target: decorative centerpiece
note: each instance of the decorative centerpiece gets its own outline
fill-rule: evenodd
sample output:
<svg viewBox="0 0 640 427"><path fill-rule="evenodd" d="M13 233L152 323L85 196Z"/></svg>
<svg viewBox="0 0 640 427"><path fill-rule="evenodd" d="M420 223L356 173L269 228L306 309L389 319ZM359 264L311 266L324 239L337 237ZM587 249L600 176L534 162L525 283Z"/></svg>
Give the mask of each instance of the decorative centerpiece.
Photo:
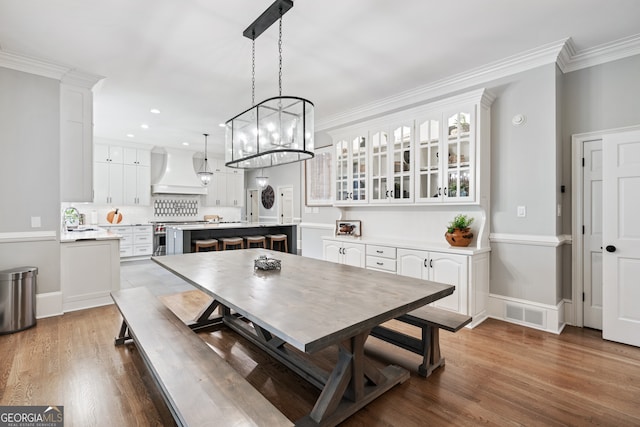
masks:
<svg viewBox="0 0 640 427"><path fill-rule="evenodd" d="M470 226L474 219L473 217L469 218L464 214L458 214L448 225L447 231L444 236L451 246L464 247L468 246L471 242L474 236L470 228Z"/></svg>
<svg viewBox="0 0 640 427"><path fill-rule="evenodd" d="M273 258L269 258L265 255L261 255L256 259L254 261L254 269L265 270L277 270L281 269L281 261Z"/></svg>

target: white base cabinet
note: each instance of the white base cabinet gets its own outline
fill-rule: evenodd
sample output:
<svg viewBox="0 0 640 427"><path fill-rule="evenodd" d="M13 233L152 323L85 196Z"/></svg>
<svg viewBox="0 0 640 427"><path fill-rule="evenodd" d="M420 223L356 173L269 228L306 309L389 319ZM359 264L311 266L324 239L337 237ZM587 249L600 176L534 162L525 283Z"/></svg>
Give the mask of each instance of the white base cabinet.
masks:
<svg viewBox="0 0 640 427"><path fill-rule="evenodd" d="M323 255L325 260L341 264L359 267L365 267L365 245L363 244L346 242L325 240L323 243Z"/></svg>
<svg viewBox="0 0 640 427"><path fill-rule="evenodd" d="M486 249L479 251L451 248L449 253L441 244L437 250L422 249L415 247L403 247L399 244L364 239L354 243L338 238L323 238L323 254L325 260L343 264L364 267L368 269L454 285L455 289L452 294L433 303L434 306L472 316L473 319L469 327L475 327L487 318L487 308L489 292L489 253Z"/></svg>
<svg viewBox="0 0 640 427"><path fill-rule="evenodd" d="M153 251L153 229L151 225L135 225L131 226L127 225L121 226L101 226L106 229L107 229L121 237L120 241L119 254L120 258L135 257L142 257L151 256Z"/></svg>
<svg viewBox="0 0 640 427"><path fill-rule="evenodd" d="M78 241L61 244L61 288L64 312L111 304L110 292L120 290L120 262L118 249L119 243L118 239L108 240Z"/></svg>

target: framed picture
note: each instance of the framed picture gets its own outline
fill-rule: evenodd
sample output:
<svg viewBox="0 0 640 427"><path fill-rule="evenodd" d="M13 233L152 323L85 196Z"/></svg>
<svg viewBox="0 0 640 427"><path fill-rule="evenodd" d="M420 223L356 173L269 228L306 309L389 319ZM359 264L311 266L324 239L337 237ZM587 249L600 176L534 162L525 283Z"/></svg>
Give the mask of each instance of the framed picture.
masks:
<svg viewBox="0 0 640 427"><path fill-rule="evenodd" d="M329 146L316 149L314 158L305 161L305 202L306 206L332 206L334 201L333 192L333 180L334 176L333 169L333 146Z"/></svg>
<svg viewBox="0 0 640 427"><path fill-rule="evenodd" d="M336 220L336 236L344 236L361 237L361 220Z"/></svg>

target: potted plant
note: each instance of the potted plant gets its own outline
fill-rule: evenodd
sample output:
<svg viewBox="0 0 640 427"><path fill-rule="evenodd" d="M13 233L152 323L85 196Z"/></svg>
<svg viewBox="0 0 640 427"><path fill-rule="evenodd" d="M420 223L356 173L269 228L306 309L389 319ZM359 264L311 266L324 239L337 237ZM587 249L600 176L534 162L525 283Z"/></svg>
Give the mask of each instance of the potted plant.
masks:
<svg viewBox="0 0 640 427"><path fill-rule="evenodd" d="M454 218L448 225L445 237L451 246L465 247L469 245L473 238L473 234L469 226L473 223L474 218L463 214L457 214Z"/></svg>

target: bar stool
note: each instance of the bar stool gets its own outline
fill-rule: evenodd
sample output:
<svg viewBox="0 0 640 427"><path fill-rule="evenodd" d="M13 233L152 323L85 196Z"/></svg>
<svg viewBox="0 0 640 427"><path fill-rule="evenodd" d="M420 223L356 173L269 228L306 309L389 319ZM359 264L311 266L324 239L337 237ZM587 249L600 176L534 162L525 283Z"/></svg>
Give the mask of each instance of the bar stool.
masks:
<svg viewBox="0 0 640 427"><path fill-rule="evenodd" d="M244 242L242 238L240 237L228 237L226 238L221 238L220 241L222 241L222 250L227 250L227 246L240 246L240 249L244 249Z"/></svg>
<svg viewBox="0 0 640 427"><path fill-rule="evenodd" d="M245 236L244 238L246 241L246 247L247 249L252 247L252 244L263 247L261 248L266 248L266 240L264 236Z"/></svg>
<svg viewBox="0 0 640 427"><path fill-rule="evenodd" d="M288 236L285 234L275 234L273 235L266 235L265 237L270 240L270 249L273 250L274 248L274 242L279 242L279 250L282 251L283 244L284 242L284 252L288 252Z"/></svg>
<svg viewBox="0 0 640 427"><path fill-rule="evenodd" d="M202 248L214 248L215 251L217 251L219 247L218 244L218 240L214 239L200 239L198 240L194 240L193 242L195 246L195 252L200 252L201 247Z"/></svg>

